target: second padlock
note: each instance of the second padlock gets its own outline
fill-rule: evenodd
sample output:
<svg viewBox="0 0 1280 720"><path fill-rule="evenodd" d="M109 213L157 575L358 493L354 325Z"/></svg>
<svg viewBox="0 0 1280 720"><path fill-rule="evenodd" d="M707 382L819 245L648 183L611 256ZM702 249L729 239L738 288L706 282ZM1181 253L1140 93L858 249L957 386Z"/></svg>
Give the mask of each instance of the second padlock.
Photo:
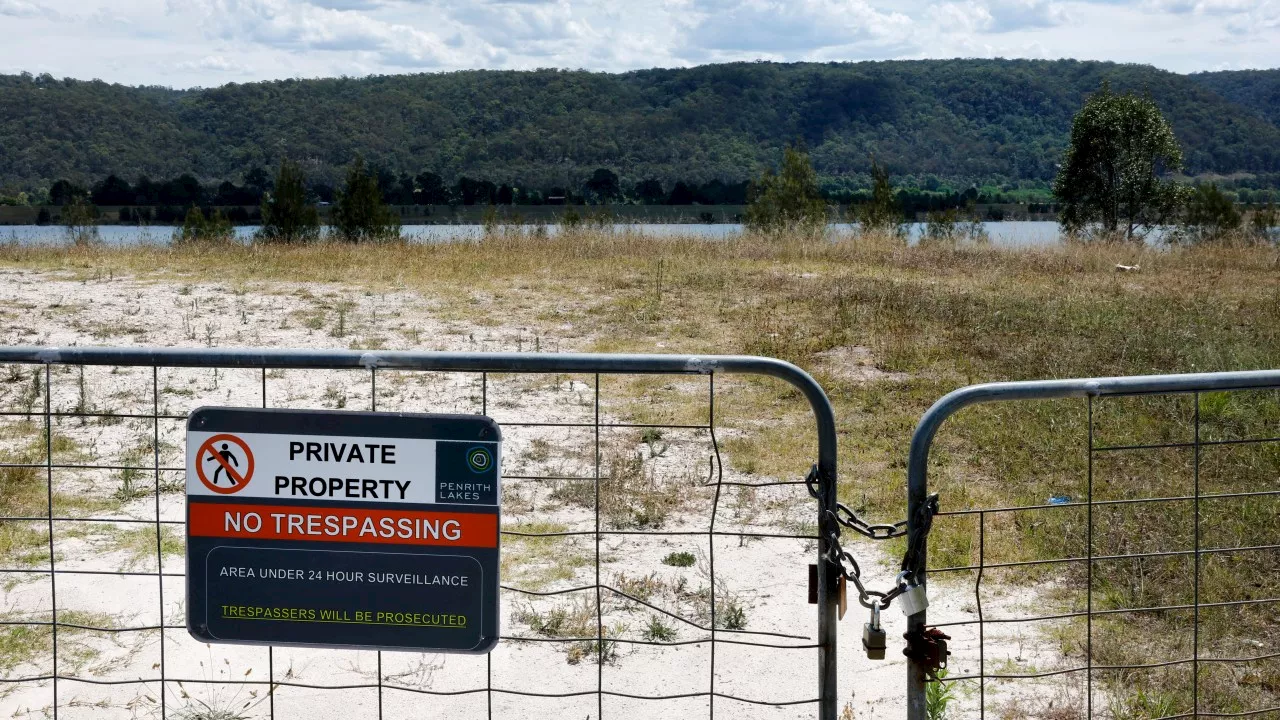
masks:
<svg viewBox="0 0 1280 720"><path fill-rule="evenodd" d="M883 660L886 654L887 636L880 623L880 607L878 603L872 605L870 622L864 624L863 643L868 658L874 660Z"/></svg>

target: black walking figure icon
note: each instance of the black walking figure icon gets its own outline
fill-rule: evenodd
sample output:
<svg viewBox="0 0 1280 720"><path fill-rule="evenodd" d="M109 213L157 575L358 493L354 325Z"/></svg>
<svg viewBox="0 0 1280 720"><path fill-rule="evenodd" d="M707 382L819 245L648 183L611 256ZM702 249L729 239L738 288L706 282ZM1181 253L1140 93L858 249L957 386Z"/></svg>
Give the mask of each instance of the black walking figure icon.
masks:
<svg viewBox="0 0 1280 720"><path fill-rule="evenodd" d="M221 450L216 454L222 457L225 461L229 461L238 468L239 464L233 452L229 451L227 443L221 443ZM212 455L204 461L207 462L213 461L218 463L214 473L212 483L217 486L219 475L225 468L224 462L217 462L217 457ZM230 485L237 485L238 483L232 473L229 470L227 473Z"/></svg>

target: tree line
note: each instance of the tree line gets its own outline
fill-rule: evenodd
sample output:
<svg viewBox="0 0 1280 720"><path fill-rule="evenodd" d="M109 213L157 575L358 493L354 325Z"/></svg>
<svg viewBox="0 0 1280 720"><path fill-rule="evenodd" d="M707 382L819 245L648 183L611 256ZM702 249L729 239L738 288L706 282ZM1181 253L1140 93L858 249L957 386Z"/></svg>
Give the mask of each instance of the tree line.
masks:
<svg viewBox="0 0 1280 720"><path fill-rule="evenodd" d="M526 188L462 176L450 182L437 173L425 171L416 175L395 174L381 167L368 168L382 201L388 205L417 206L587 204L627 203L651 205L740 205L746 203L747 181L729 183L716 179L703 183L679 181L668 187L654 177L626 186L612 169L597 168L586 181L575 187ZM205 186L190 173L159 182L143 176L132 183L114 173L86 187L65 179L56 180L46 192L27 192L0 197L0 204L64 206L76 200L99 206L129 207L258 206L275 185L275 178L261 167L254 167L238 182L228 181ZM312 204L330 204L338 191L326 182L307 181L304 188L306 201Z"/></svg>
<svg viewBox="0 0 1280 720"><path fill-rule="evenodd" d="M329 218L330 238L348 242L381 242L397 240L401 237L399 216L383 200L375 174L368 169L363 158L358 157L347 167L344 184L334 192L333 210ZM308 197L308 187L304 173L299 164L285 160L281 165L262 194L259 209L261 225L254 238L256 242L286 244L314 242L322 238L322 227L318 210ZM202 208L194 203L187 210L179 227L174 231L172 239L175 245L205 244L233 242L236 235L231 219L219 208ZM69 241L77 245L93 244L99 238L93 208L84 196L73 194L63 204L59 221L66 227Z"/></svg>
<svg viewBox="0 0 1280 720"><path fill-rule="evenodd" d="M688 206L745 206L750 199L752 181L728 182L716 179L701 184L678 181L668 188L655 177L626 185L611 168L599 168L577 188L524 189L504 183L461 177L450 183L435 172L396 175L382 168L371 167L366 171L373 177L382 203L394 206L557 205L595 205L616 204ZM190 207L223 208L224 216L234 224L256 223L263 219L257 209L275 187L275 177L262 168L252 168L240 183L225 181L215 185L202 185L191 173L158 182L144 176L132 183L114 173L86 187L61 178L42 194L0 195L0 205L43 206L61 207L78 202L94 207L118 207L121 223L181 223ZM1023 204L1033 213L1052 213L1054 200L1049 193L1001 192L998 188L971 186L962 189L939 186L929 189L899 186L894 189L897 204L908 214L963 208L979 204ZM817 186L817 193L827 204L860 205L873 198L876 167L873 171L871 188L833 188ZM304 180L304 201L312 205L331 205L339 192L327 183ZM37 219L40 224L51 222L53 214L44 210ZM1003 218L995 210L990 219Z"/></svg>

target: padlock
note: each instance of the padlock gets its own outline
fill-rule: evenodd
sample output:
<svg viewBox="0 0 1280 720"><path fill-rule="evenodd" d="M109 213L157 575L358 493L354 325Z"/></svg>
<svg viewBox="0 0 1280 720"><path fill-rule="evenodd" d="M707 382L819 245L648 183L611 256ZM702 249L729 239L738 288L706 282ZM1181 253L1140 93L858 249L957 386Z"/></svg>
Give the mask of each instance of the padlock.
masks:
<svg viewBox="0 0 1280 720"><path fill-rule="evenodd" d="M863 643L868 658L872 660L881 660L885 658L887 643L887 636L880 623L880 607L878 603L872 605L870 622L864 624Z"/></svg>
<svg viewBox="0 0 1280 720"><path fill-rule="evenodd" d="M897 597L896 602L898 602L904 614L909 617L917 614L926 610L928 606L928 600L926 590L923 585L915 584L907 584L904 592Z"/></svg>

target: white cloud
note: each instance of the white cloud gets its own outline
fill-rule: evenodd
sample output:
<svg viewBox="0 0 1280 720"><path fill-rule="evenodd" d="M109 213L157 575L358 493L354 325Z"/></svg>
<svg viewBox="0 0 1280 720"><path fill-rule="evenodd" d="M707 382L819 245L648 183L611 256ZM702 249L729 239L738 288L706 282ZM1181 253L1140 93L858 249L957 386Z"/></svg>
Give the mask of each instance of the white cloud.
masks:
<svg viewBox="0 0 1280 720"><path fill-rule="evenodd" d="M953 33L958 30L971 33L1005 33L1028 29L1053 27L1067 23L1070 19L1062 4L1051 0L964 0L964 2L946 2L937 8L936 25L948 32Z"/></svg>
<svg viewBox="0 0 1280 720"><path fill-rule="evenodd" d="M562 67L613 71L759 58L787 61L951 57L1071 57L1149 63L1184 72L1221 66L1274 67L1280 65L1280 0L0 0L0 18L19 29L0 42L0 71L50 72L56 76L91 77L140 84L216 85L229 79L332 76L447 69Z"/></svg>
<svg viewBox="0 0 1280 720"><path fill-rule="evenodd" d="M997 32L1006 32L1028 28L1057 26L1068 22L1068 15L1062 4L1048 0L999 0L987 4L993 23L991 30Z"/></svg>
<svg viewBox="0 0 1280 720"><path fill-rule="evenodd" d="M36 18L45 17L54 18L58 16L57 12L49 8L27 0L0 0L0 16L7 16L21 18Z"/></svg>
<svg viewBox="0 0 1280 720"><path fill-rule="evenodd" d="M311 4L318 7L339 10L365 10L378 7L385 4L379 0L306 0Z"/></svg>
<svg viewBox="0 0 1280 720"><path fill-rule="evenodd" d="M1244 36L1256 36L1270 39L1272 47L1277 45L1276 39L1280 31L1280 0L1267 0L1257 3L1245 13L1238 14L1227 22L1227 30L1233 34Z"/></svg>
<svg viewBox="0 0 1280 720"><path fill-rule="evenodd" d="M201 0L195 3L169 0L170 13L180 14L193 7L203 11L207 31L215 37L230 41L249 41L293 52L324 51L370 53L387 65L409 67L436 68L455 60L453 50L436 33L407 24L387 22L360 12L319 7L309 3L286 0Z"/></svg>
<svg viewBox="0 0 1280 720"><path fill-rule="evenodd" d="M862 48L881 46L898 47L908 42L914 23L906 14L891 10L881 10L864 0L709 0L697 4L702 19L689 33L685 43L693 50L729 52L742 54L763 53L805 56L829 47Z"/></svg>
<svg viewBox="0 0 1280 720"><path fill-rule="evenodd" d="M1158 12L1166 12L1178 14L1194 13L1199 14L1233 15L1252 11L1267 3L1256 0L1146 0L1145 5L1149 8Z"/></svg>
<svg viewBox="0 0 1280 720"><path fill-rule="evenodd" d="M250 67L237 62L230 61L222 55L208 55L199 59L180 62L174 67L181 71L206 71L218 73L229 73L246 74L252 72Z"/></svg>

